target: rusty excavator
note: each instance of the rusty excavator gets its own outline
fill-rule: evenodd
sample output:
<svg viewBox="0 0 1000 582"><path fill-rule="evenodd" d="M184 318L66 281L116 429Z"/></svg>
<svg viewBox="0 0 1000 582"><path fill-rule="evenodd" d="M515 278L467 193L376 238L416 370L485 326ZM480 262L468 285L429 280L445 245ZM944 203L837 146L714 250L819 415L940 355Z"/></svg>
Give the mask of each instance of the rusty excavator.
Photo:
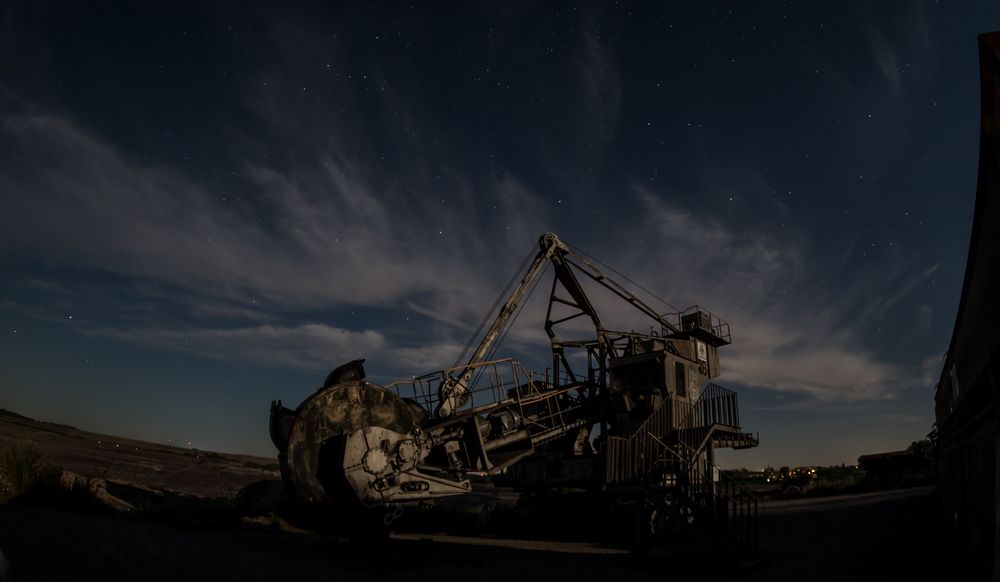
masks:
<svg viewBox="0 0 1000 582"><path fill-rule="evenodd" d="M366 381L362 359L334 368L319 389L293 410L276 401L271 405L270 436L276 447L286 492L290 498L320 510L387 507L470 493L475 478L491 477L517 487L576 487L592 491L612 504L632 508L637 538L647 541L679 528L695 529L698 537L746 552L756 548L757 500L725 477L714 465L714 449L757 447L758 437L740 429L737 393L709 382L720 374L718 349L732 342L728 324L699 306L672 313L659 313L594 264L603 264L547 232L498 298L454 367L383 386ZM528 373L512 358L494 359L497 348L549 265L554 271L544 327L551 344L552 365L543 374ZM606 328L580 280L599 285L649 319L649 332L617 331ZM584 338L566 339L582 329L587 330Z"/></svg>

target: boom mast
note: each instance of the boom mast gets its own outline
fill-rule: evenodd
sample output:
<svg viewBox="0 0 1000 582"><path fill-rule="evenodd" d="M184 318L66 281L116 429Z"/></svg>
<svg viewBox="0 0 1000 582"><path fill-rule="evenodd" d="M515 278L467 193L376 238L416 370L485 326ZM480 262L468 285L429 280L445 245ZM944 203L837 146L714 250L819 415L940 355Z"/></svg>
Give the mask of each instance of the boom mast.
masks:
<svg viewBox="0 0 1000 582"><path fill-rule="evenodd" d="M449 417L465 402L475 365L481 362L495 343L502 330L506 327L524 295L532 286L555 254L560 251L567 253L568 249L553 232L543 234L539 241L540 248L533 261L518 286L514 289L464 368L457 374L445 380L440 387L440 396L435 415L439 417Z"/></svg>

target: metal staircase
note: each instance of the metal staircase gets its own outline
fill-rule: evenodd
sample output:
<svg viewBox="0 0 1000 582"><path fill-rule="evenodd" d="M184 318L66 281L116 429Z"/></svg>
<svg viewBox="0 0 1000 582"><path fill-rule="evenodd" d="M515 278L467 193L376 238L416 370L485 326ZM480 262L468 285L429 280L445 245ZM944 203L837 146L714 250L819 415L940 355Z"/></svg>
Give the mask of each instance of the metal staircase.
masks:
<svg viewBox="0 0 1000 582"><path fill-rule="evenodd" d="M676 399L664 401L633 434L626 437L608 436L606 444L605 480L608 484L636 487L644 493L651 508L650 518L655 529L655 520L665 518L673 530L687 531L693 539L736 556L753 555L757 549L758 500L754 495L740 487L717 468L712 461L712 450L719 447L748 448L758 445L758 438L739 429L737 393L710 383L695 402L689 403Z"/></svg>

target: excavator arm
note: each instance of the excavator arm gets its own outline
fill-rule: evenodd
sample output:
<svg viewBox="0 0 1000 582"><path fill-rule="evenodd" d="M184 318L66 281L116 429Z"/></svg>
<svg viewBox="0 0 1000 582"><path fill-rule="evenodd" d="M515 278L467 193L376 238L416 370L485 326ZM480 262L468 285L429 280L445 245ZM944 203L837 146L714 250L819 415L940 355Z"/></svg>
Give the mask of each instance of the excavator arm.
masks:
<svg viewBox="0 0 1000 582"><path fill-rule="evenodd" d="M553 232L543 234L539 241L539 250L522 279L510 294L497 316L464 367L443 381L439 390L439 403L435 411L436 416L444 418L450 416L465 403L475 365L483 360L510 321L525 294L544 271L549 261L560 252L570 251Z"/></svg>
<svg viewBox="0 0 1000 582"><path fill-rule="evenodd" d="M598 316L573 271L580 272L621 298L671 332L678 331L672 323L617 282L604 273L585 258L575 253L553 233L547 232L540 237L538 252L519 283L510 294L476 349L463 367L456 367L457 373L449 375L440 385L438 403L434 415L440 418L448 418L466 403L475 366L482 362L509 323L524 297L530 290L550 262L555 265L555 279L561 283L573 301L560 301L580 310L579 315L586 315L592 320L599 341L607 342L606 334ZM552 327L556 322L546 322L546 331L551 339L555 339Z"/></svg>

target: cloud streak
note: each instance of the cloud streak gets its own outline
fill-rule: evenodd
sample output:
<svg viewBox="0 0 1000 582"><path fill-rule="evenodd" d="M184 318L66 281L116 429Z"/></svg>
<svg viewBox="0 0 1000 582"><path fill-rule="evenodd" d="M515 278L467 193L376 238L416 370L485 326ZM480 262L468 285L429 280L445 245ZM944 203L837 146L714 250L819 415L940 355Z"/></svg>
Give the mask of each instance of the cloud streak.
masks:
<svg viewBox="0 0 1000 582"><path fill-rule="evenodd" d="M382 350L385 345L385 338L381 333L370 330L357 332L320 324L309 324L293 327L267 325L248 327L215 329L211 328L191 328L173 329L165 328L101 329L86 331L86 335L113 339L147 347L194 354L205 357L246 362L267 363L316 370L328 369L332 361L340 363Z"/></svg>
<svg viewBox="0 0 1000 582"><path fill-rule="evenodd" d="M894 397L911 383L908 375L896 365L881 360L863 341L860 328L842 323L850 303L830 298L827 291L814 288L803 275L803 266L808 263L807 246L802 240L782 239L747 226L742 233L711 218L697 216L644 189L637 190L646 219L626 248L645 248L641 261L617 256L616 264L631 264L628 272L641 273L643 280L659 281L673 291L670 296L705 305L731 322L735 343L723 349L722 364L725 380L781 392L803 394L816 402L880 400ZM910 280L899 293L905 293L914 284ZM866 286L866 280L857 280L852 284Z"/></svg>
<svg viewBox="0 0 1000 582"><path fill-rule="evenodd" d="M43 257L57 264L127 276L139 301L184 306L183 317L154 311L144 314L141 326L127 321L117 328L94 320L89 335L225 360L321 369L358 356L376 357L384 369L408 373L451 365L461 346L454 338L464 336L482 315L485 297L495 296L510 264L534 241L541 227L514 217L523 212L543 217L543 205L514 178L504 175L490 185L495 202L494 223L483 225L469 208L416 204L390 185L376 192L360 177L370 170L331 151L321 155L315 168L301 167L284 172L248 163L245 176L257 195L253 201L218 195L175 167L146 165L129 159L106 141L59 116L9 112L0 119L0 147L6 155L0 162L0 191L7 193L7 211L0 216L0 238L7 257ZM432 324L417 338L387 340L382 332L353 330L320 322L330 319L316 312L353 306L396 310L425 316ZM70 290L42 282L65 303L87 301ZM42 171L24 170L35 163Z"/></svg>
<svg viewBox="0 0 1000 582"><path fill-rule="evenodd" d="M400 198L392 192L375 192L358 181L359 168L334 156L323 157L319 171L285 175L264 167L248 166L247 178L264 199L263 210L246 202L225 200L173 168L144 166L130 161L103 141L59 117L40 115L5 115L0 123L6 161L0 164L0 190L5 191L7 210L0 218L0 240L19 253L33 253L122 274L163 279L192 291L241 303L257 297L302 307L345 304L381 305L427 293L431 309L464 304L483 289L481 280L465 275L460 286L452 283L458 273L472 273L474 245L465 244L475 227L444 209L428 214L394 205ZM532 206L508 179L495 185L510 207ZM29 171L29 160L43 171Z"/></svg>
<svg viewBox="0 0 1000 582"><path fill-rule="evenodd" d="M189 298L189 322L98 330L95 335L155 347L227 359L257 360L299 367L326 367L362 349L408 369L447 366L523 252L558 216L527 184L504 170L483 178L462 167L451 168L447 185L438 178L450 161L424 149L412 135L435 133L421 109L391 85L375 99L409 130L379 144L399 151L397 160L385 163L373 138L347 144L344 136L365 136L369 131L359 111L366 95L338 83L336 97L349 114L331 116L326 103L294 95L297 110L277 87L309 88L288 79L310 79L314 73L299 55L302 40L277 30L280 42L274 62L263 67L269 90L250 91L248 107L256 122L300 152L297 161L267 162L247 154L234 185L245 196L221 195L207 180L173 166L141 163L66 117L36 113L23 104L0 117L0 189L7 197L7 211L0 216L0 241L9 254L29 255L140 279L159 279ZM635 204L638 217L624 229L612 224L600 258L641 282L657 282L677 304L705 303L732 322L736 343L725 350L726 379L827 402L892 399L912 378L881 358L850 322L856 302L879 318L938 267L892 283L883 302L870 295L871 280L861 278L831 293L806 277L812 241L803 233L779 236L750 224L728 223L678 205L671 193L636 188L624 202ZM608 147L623 114L623 74L612 39L584 32L570 61L580 93L580 107L567 116ZM318 311L357 306L416 314L430 322L419 332L398 338L391 325L374 332L366 321L358 331L326 323ZM508 346L519 352L544 351L545 337L538 325L543 307L536 302L525 308L524 325L512 331ZM902 86L897 51L872 25L870 41L877 67L896 94ZM646 324L620 302L604 302L601 315L611 327L643 329ZM331 52L343 75L357 74L370 64L343 59L336 42ZM579 160L552 155L551 173L558 176ZM753 190L771 191L761 174L756 172ZM372 66L370 82L391 74Z"/></svg>
<svg viewBox="0 0 1000 582"><path fill-rule="evenodd" d="M137 166L95 137L54 116L5 116L0 127L11 156L0 168L0 189L10 194L11 211L0 218L4 238L13 248L26 249L134 276L161 278L214 300L196 303L196 315L262 320L269 315L244 306L254 296L299 308L344 305L392 306L430 317L439 325L417 340L390 342L379 331L353 331L321 324L274 323L225 329L169 328L102 330L93 334L143 345L219 358L269 362L299 367L324 368L337 361L374 353L384 357L392 368L419 370L425 365L448 366L458 351L456 338L464 335L499 287L488 261L477 261L484 249L463 247L464 236L449 245L437 232L462 222L455 216L438 216L442 226L428 228L423 216L394 212L391 196L378 198L356 178L363 170L331 155L324 157L319 173L292 177L264 167L248 167L249 180L267 194L270 228L256 221L250 206L229 207L174 169ZM647 190L635 191L644 215L629 244L603 248L646 248L650 252L604 257L607 261L643 281L662 281L673 297L708 304L732 321L736 342L725 350L726 379L778 391L805 394L819 401L890 399L906 385L908 376L893 365L879 360L842 321L844 302L827 301L802 281L803 245L750 230L741 233L711 218L699 216ZM508 176L495 185L507 213L535 208L536 223L544 222L544 210L524 187ZM491 254L525 246L532 237L530 221L520 221ZM521 328L510 335L519 351L544 350L544 336L536 329ZM643 328L625 305L605 304L605 319ZM882 306L887 307L936 270L933 266L903 284ZM45 161L46 172L30 175L17 170L18 162L31 157ZM539 306L526 310L525 322L541 321ZM468 232L484 226L473 224L460 227Z"/></svg>

